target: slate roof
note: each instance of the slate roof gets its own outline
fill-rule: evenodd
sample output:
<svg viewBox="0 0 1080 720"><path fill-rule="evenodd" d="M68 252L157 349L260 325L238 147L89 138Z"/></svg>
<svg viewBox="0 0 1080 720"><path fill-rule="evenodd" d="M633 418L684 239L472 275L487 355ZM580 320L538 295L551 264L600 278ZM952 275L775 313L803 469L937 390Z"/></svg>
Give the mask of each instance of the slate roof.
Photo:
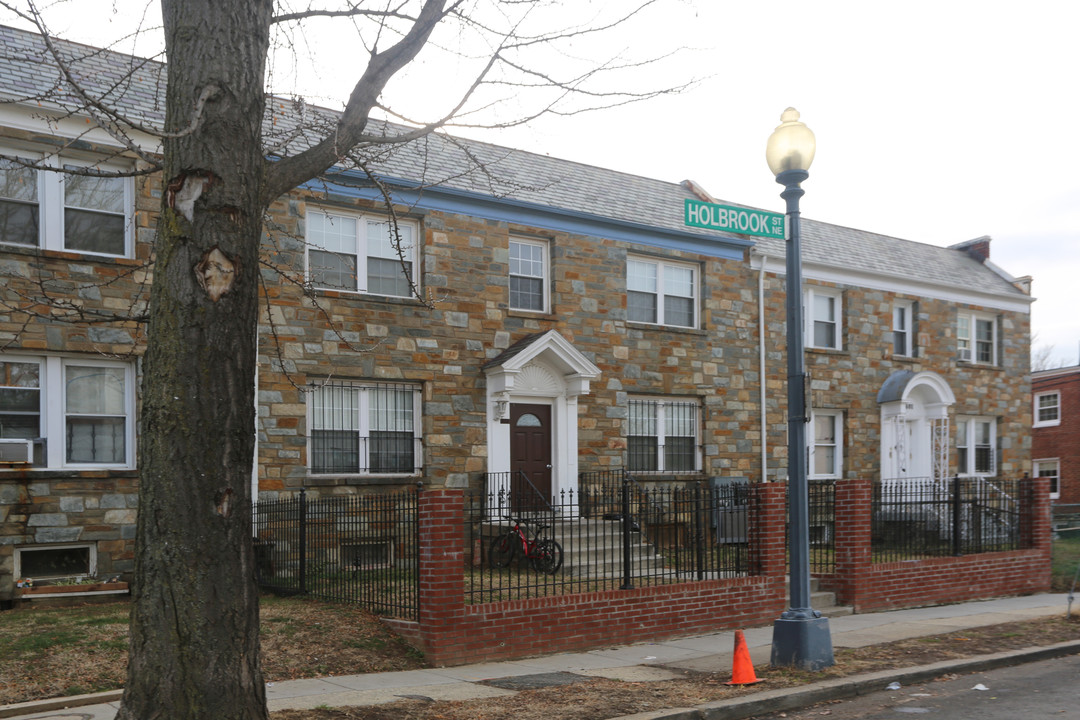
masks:
<svg viewBox="0 0 1080 720"><path fill-rule="evenodd" d="M950 287L1024 298L1029 297L1003 277L963 251L901 239L879 234L811 220L803 218L801 250L804 265L812 263L883 275L917 279ZM785 241L758 237L756 251L782 260L785 256Z"/></svg>
<svg viewBox="0 0 1080 720"><path fill-rule="evenodd" d="M698 197L686 186L476 141L434 134L403 144L372 143L361 149L373 171L386 177L473 194L675 232L720 238L732 236L684 225L683 217L684 199ZM1028 297L994 271L962 252L803 218L803 262L920 280L1017 298ZM55 41L59 52L69 61L76 77L135 122L160 128L164 115L164 64L65 41ZM58 97L66 109L75 110L83 104L67 90L40 36L34 33L0 26L0 99L14 102ZM270 98L265 131L269 154L292 154L306 147L320 129L332 125L337 115L333 111L300 105L288 100ZM785 242L766 238L746 238L756 242L760 251L772 257L783 258ZM373 132L392 135L402 131L402 127L380 123ZM304 132L300 120L314 121L312 131Z"/></svg>

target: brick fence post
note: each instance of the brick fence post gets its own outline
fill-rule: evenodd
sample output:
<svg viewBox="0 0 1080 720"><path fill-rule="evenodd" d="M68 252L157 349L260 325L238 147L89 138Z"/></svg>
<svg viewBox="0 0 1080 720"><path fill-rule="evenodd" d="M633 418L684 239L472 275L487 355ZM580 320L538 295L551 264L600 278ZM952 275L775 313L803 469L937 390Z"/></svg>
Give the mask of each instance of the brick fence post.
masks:
<svg viewBox="0 0 1080 720"><path fill-rule="evenodd" d="M1029 480L1032 500L1031 507L1025 509L1030 513L1030 546L1039 549L1048 560L1051 554L1052 535L1051 508L1049 478L1043 477L1036 477Z"/></svg>
<svg viewBox="0 0 1080 720"><path fill-rule="evenodd" d="M755 484L759 506L758 511L760 573L764 576L778 577L782 583L787 572L786 535L786 497L787 485L781 481Z"/></svg>
<svg viewBox="0 0 1080 720"><path fill-rule="evenodd" d="M853 606L858 611L864 593L867 589L865 584L871 562L871 499L872 481L865 479L840 479L835 484L835 530L834 543L836 583L834 589L840 601Z"/></svg>
<svg viewBox="0 0 1080 720"><path fill-rule="evenodd" d="M461 489L433 489L420 492L418 505L419 539L419 619L420 631L429 660L435 664L440 664L453 643L450 637L460 624L464 614L464 497Z"/></svg>

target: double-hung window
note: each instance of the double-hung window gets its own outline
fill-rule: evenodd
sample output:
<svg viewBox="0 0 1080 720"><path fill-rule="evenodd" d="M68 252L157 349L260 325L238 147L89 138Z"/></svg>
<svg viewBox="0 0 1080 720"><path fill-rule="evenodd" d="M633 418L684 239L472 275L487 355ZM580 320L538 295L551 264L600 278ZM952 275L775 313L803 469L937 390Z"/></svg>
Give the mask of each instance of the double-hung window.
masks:
<svg viewBox="0 0 1080 720"><path fill-rule="evenodd" d="M913 303L909 301L897 301L893 308L893 355L908 357L914 357L914 332Z"/></svg>
<svg viewBox="0 0 1080 720"><path fill-rule="evenodd" d="M700 404L695 400L638 398L629 400L627 440L628 470L635 472L694 472L700 469L699 432Z"/></svg>
<svg viewBox="0 0 1080 720"><path fill-rule="evenodd" d="M134 463L134 370L132 364L76 358L0 355L0 442L12 446L29 441L29 459L35 466L56 467L132 467Z"/></svg>
<svg viewBox="0 0 1080 720"><path fill-rule="evenodd" d="M131 223L134 190L132 179L111 174L125 170L123 166L108 164L88 164L62 158L58 161L67 172L29 168L12 160L0 159L0 243L21 246L107 256L128 257L132 256L133 238ZM56 158L25 157L26 162L60 167Z"/></svg>
<svg viewBox="0 0 1080 720"><path fill-rule="evenodd" d="M992 418L966 416L957 419L957 467L959 475L974 476L992 476L996 474L996 420Z"/></svg>
<svg viewBox="0 0 1080 720"><path fill-rule="evenodd" d="M1033 427L1046 427L1059 425L1061 420L1060 395L1059 391L1036 393L1034 397L1034 418Z"/></svg>
<svg viewBox="0 0 1080 720"><path fill-rule="evenodd" d="M842 350L842 293L817 287L806 290L806 320L805 345L810 348L831 349Z"/></svg>
<svg viewBox="0 0 1080 720"><path fill-rule="evenodd" d="M997 365L997 325L996 318L962 311L958 314L957 330L958 352L959 360L973 363L993 365Z"/></svg>
<svg viewBox="0 0 1080 720"><path fill-rule="evenodd" d="M1058 499L1060 496L1060 463L1058 459L1042 459L1033 461L1034 469L1034 475L1037 477L1045 477L1049 479L1049 495L1051 499Z"/></svg>
<svg viewBox="0 0 1080 720"><path fill-rule="evenodd" d="M808 460L809 476L813 478L828 479L841 477L843 464L843 415L842 411L822 410L812 410L811 417L812 439L808 449Z"/></svg>
<svg viewBox="0 0 1080 720"><path fill-rule="evenodd" d="M513 238L509 241L509 308L516 310L543 312L548 308L547 290L548 286L548 246L545 242Z"/></svg>
<svg viewBox="0 0 1080 720"><path fill-rule="evenodd" d="M327 381L311 386L309 415L310 429L309 467L313 474L413 474L419 471L421 461L420 442L420 386L408 384Z"/></svg>
<svg viewBox="0 0 1080 720"><path fill-rule="evenodd" d="M306 234L308 246L308 270L311 283L318 288L350 291L398 297L410 297L415 281L418 227L410 220L390 221L384 217L333 213L322 210L309 210L306 219Z"/></svg>
<svg viewBox="0 0 1080 720"><path fill-rule="evenodd" d="M641 258L627 258L627 294L628 320L634 322L691 328L697 326L698 283L696 266Z"/></svg>

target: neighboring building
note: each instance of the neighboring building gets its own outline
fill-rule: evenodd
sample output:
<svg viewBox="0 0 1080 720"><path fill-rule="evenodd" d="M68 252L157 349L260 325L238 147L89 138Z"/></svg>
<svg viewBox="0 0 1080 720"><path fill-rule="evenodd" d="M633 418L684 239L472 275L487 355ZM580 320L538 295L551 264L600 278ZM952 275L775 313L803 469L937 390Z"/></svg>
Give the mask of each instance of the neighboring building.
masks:
<svg viewBox="0 0 1080 720"><path fill-rule="evenodd" d="M1032 372L1033 417L1032 444L1033 475L1050 478L1051 496L1055 504L1080 505L1080 366Z"/></svg>
<svg viewBox="0 0 1080 720"><path fill-rule="evenodd" d="M786 463L783 243L687 227L683 220L684 201L708 196L693 183L669 183L476 142L432 136L379 153L372 163L395 200L391 217L369 177L349 171L282 198L271 208L263 274L266 296L259 334L257 466L252 485L262 500L305 489L319 493L377 492L413 485L503 489L511 471L524 469L542 494L575 490L583 472L628 471L644 482L684 482L719 477L782 479ZM126 574L133 568L139 363L144 339L137 323L81 326L60 323L39 300L44 293L69 302L69 313L125 312L145 304L159 178L82 179L6 163L0 166L0 340L0 445L7 461L0 469L0 598L9 597L15 575ZM1030 473L1029 306L1028 288L988 263L989 238L944 249L804 219L807 366L811 373L810 469L814 479L869 477L940 482L954 474L989 478ZM137 165L104 134L89 134L65 117L43 132L39 105L13 103L0 111L1 154L131 168ZM0 41L13 51L0 60L1 77L33 77L47 89L37 36L0 27ZM161 67L146 62L120 93L143 122L157 122L153 79ZM107 81L130 70L130 58L96 52L85 59L90 74ZM412 297L411 285L432 302L430 307ZM391 237L398 237L406 259L398 259ZM3 97L29 91L0 86Z"/></svg>

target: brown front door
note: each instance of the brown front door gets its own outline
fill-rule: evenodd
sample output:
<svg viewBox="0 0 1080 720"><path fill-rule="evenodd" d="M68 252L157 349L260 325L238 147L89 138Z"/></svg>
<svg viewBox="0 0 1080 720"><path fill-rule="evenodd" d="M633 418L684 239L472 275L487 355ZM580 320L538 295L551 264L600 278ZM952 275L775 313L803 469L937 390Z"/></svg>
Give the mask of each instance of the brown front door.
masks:
<svg viewBox="0 0 1080 720"><path fill-rule="evenodd" d="M510 410L511 436L511 486L512 504L515 512L547 509L551 500L552 478L552 454L551 407L547 405L523 404L512 404Z"/></svg>

